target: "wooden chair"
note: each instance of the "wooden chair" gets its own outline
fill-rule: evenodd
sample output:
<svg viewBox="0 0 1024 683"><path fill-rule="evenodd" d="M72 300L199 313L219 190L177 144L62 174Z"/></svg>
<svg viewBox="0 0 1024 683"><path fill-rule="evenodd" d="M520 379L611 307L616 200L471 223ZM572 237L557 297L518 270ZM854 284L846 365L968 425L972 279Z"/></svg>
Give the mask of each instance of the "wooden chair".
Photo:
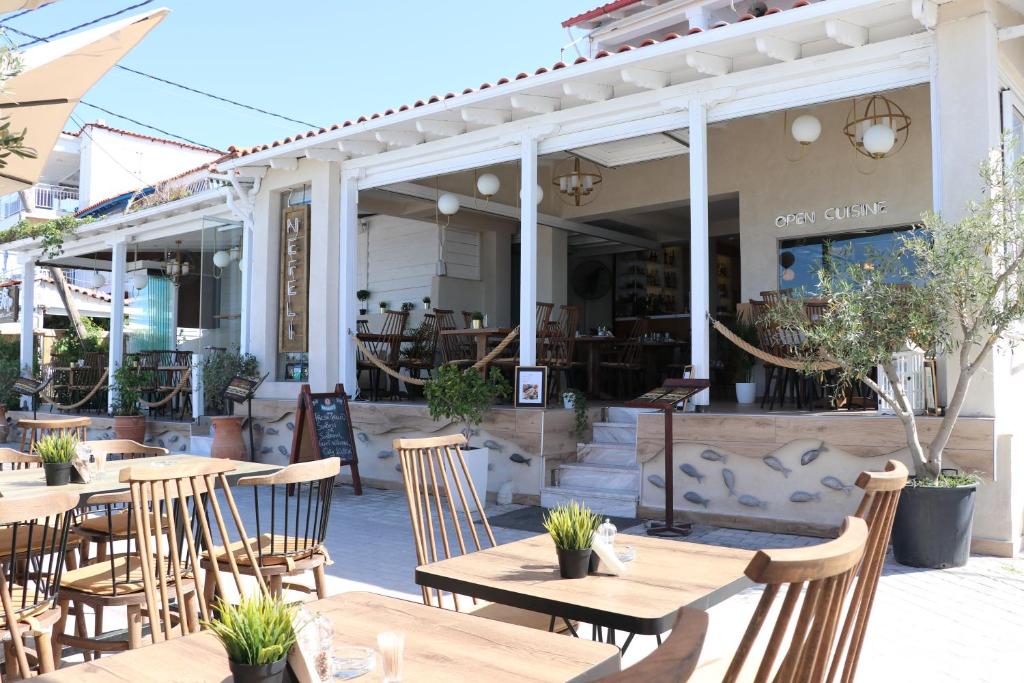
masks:
<svg viewBox="0 0 1024 683"><path fill-rule="evenodd" d="M256 529L256 536L248 538L248 544L255 549L257 564L251 564L242 542L232 543L231 550L241 574L251 576L261 573L272 595L281 596L284 589L297 590L308 593L315 591L319 599L327 597L325 566L331 562L324 546L328 526L335 478L341 469L338 457L320 460L294 464L269 475L248 477L238 480L237 487L252 487ZM312 572L315 590L301 584L285 583L284 578ZM217 571L230 571L229 561L225 554L218 560ZM204 558L202 565L205 571L214 568L209 559ZM213 571L206 571L207 585L212 579Z"/></svg>
<svg viewBox="0 0 1024 683"><path fill-rule="evenodd" d="M576 366L574 362L575 344L575 335L579 320L579 310L577 306L561 306L558 321L549 325L549 335L546 341L547 352L545 361L541 363L547 365L554 376L554 381L550 382L551 396L558 398L564 389L569 388L571 379L570 375Z"/></svg>
<svg viewBox="0 0 1024 683"><path fill-rule="evenodd" d="M439 334L438 340L443 363L448 364L453 364L465 367L475 363L475 352L468 338ZM435 308L434 313L436 317L439 333L444 331L457 329L453 310Z"/></svg>
<svg viewBox="0 0 1024 683"><path fill-rule="evenodd" d="M31 468L41 467L42 463L38 455L25 453L9 448L0 448L0 471L12 471Z"/></svg>
<svg viewBox="0 0 1024 683"><path fill-rule="evenodd" d="M418 566L496 546L496 542L481 499L472 481L462 448L467 442L465 435L457 435L412 439L395 439L393 445L399 456L412 528ZM446 607L499 621L552 631L555 617L494 603L486 603L452 593L449 601L439 588L432 594L430 589L421 586L424 605ZM473 520L474 511L485 535L482 539Z"/></svg>
<svg viewBox="0 0 1024 683"><path fill-rule="evenodd" d="M435 314L428 313L423 316L423 321L416 331L416 335L420 341L420 347L399 360L398 366L407 370L412 377L419 378L425 373L428 379L436 366L436 359L438 336L438 326Z"/></svg>
<svg viewBox="0 0 1024 683"><path fill-rule="evenodd" d="M554 305L553 303L537 302L536 305L536 330L538 335L544 335L548 329L548 325Z"/></svg>
<svg viewBox="0 0 1024 683"><path fill-rule="evenodd" d="M896 509L901 493L907 482L909 473L906 467L898 461L889 460L883 472L862 471L855 484L865 492L855 514L867 523L869 534L864 555L856 576L856 584L845 616L834 656L826 681L831 683L839 673L841 683L853 683L864 637L891 534Z"/></svg>
<svg viewBox="0 0 1024 683"><path fill-rule="evenodd" d="M647 318L640 317L636 320L626 341L618 350L617 356L614 361L602 361L598 366L603 370L609 370L614 374L617 380L617 396L636 396L635 379L647 369L641 358L643 338L648 330L649 322Z"/></svg>
<svg viewBox="0 0 1024 683"><path fill-rule="evenodd" d="M386 365L397 372L399 369L400 351L409 312L404 311L386 310L381 333L384 339L380 348L382 353L379 357L384 360ZM392 397L396 397L398 393L398 382L391 376L389 383Z"/></svg>
<svg viewBox="0 0 1024 683"><path fill-rule="evenodd" d="M38 673L52 672L56 665L52 643L51 627L60 619L56 601L64 568L69 526L78 502L77 493L56 491L15 499L0 499L0 608L0 633L3 639L7 679L28 678ZM24 638L31 635L35 645L35 653L29 650Z"/></svg>
<svg viewBox="0 0 1024 683"><path fill-rule="evenodd" d="M371 400L376 401L381 371L370 359L367 355L357 348L357 384L363 372L367 372L370 384L370 390ZM382 344L376 341L365 340L363 343L372 354L377 357L381 357L380 348ZM357 335L371 335L368 319L361 319L357 321Z"/></svg>
<svg viewBox="0 0 1024 683"><path fill-rule="evenodd" d="M698 682L733 683L737 681L822 683L826 677L844 601L853 576L863 557L869 533L863 519L848 517L838 538L815 546L790 549L760 550L752 559L744 572L749 579L766 586L732 658L713 658L692 667L703 644L707 616L702 621L695 611L684 609L677 620L678 633L674 630L664 645L638 664L616 675L601 679L602 683L624 683L629 680L655 683ZM785 597L770 629L766 627L776 598L785 586ZM759 642L762 633L768 633L767 642Z"/></svg>
<svg viewBox="0 0 1024 683"><path fill-rule="evenodd" d="M53 419L22 419L17 422L18 426L22 431L20 450L26 453L33 453L37 441L42 437L53 434L71 434L77 437L79 441L85 441L87 437L87 430L91 423L91 419L86 417L77 417L75 418Z"/></svg>

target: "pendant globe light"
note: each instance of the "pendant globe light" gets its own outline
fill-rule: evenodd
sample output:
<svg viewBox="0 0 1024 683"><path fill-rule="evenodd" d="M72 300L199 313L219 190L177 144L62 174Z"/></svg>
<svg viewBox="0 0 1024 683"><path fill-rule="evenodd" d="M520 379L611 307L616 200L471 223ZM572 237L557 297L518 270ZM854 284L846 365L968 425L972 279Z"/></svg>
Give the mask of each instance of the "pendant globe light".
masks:
<svg viewBox="0 0 1024 683"><path fill-rule="evenodd" d="M874 95L864 100L855 99L843 130L851 144L858 153L875 160L891 157L902 149L908 140L911 118L892 100L882 95Z"/></svg>
<svg viewBox="0 0 1024 683"><path fill-rule="evenodd" d="M790 131L792 136L800 145L805 146L812 144L819 138L822 131L821 121L816 117L809 114L804 114L793 120Z"/></svg>
<svg viewBox="0 0 1024 683"><path fill-rule="evenodd" d="M494 173L484 173L478 177L476 183L477 191L486 198L489 199L495 195L500 189L500 179Z"/></svg>
<svg viewBox="0 0 1024 683"><path fill-rule="evenodd" d="M148 284L149 277L148 272L144 269L137 270L133 273L132 280L133 287L137 290L143 290ZM138 245L136 242L135 249L135 258L134 260L137 267L138 264Z"/></svg>
<svg viewBox="0 0 1024 683"><path fill-rule="evenodd" d="M456 214L460 207L460 202L457 196L451 193L442 193L437 200L437 207L440 213L444 215L449 216Z"/></svg>

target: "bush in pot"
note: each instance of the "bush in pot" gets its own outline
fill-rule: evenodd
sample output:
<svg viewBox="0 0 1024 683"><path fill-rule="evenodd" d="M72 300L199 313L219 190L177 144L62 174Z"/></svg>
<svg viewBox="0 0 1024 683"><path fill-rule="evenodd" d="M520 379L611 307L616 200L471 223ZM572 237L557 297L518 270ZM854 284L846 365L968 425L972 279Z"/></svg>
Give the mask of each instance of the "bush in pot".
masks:
<svg viewBox="0 0 1024 683"><path fill-rule="evenodd" d="M737 402L741 404L749 404L754 403L756 396L756 384L753 378L753 372L755 364L754 357L728 342L723 348L725 352L725 362L731 373L736 386L736 394ZM758 341L756 329L751 323L742 318L738 318L731 328L738 337L757 347Z"/></svg>
<svg viewBox="0 0 1024 683"><path fill-rule="evenodd" d="M114 396L112 407L115 434L118 439L127 439L142 443L145 437L146 425L140 402L144 390L155 385L152 373L143 371L134 365L124 363L113 372Z"/></svg>
<svg viewBox="0 0 1024 683"><path fill-rule="evenodd" d="M561 577L569 579L585 577L589 571L593 533L600 524L600 518L583 504L574 500L569 503L549 510L543 520L543 526L551 536L555 545Z"/></svg>
<svg viewBox="0 0 1024 683"><path fill-rule="evenodd" d="M562 394L564 408L573 410L575 419L574 423L573 432L577 439L582 439L586 434L589 424L588 404L586 395L582 392L576 389L570 389Z"/></svg>
<svg viewBox="0 0 1024 683"><path fill-rule="evenodd" d="M46 484L48 486L56 486L70 484L72 477L73 464L77 454L78 441L76 436L71 432L61 434L55 433L44 436L36 442L34 447L42 462Z"/></svg>
<svg viewBox="0 0 1024 683"><path fill-rule="evenodd" d="M241 598L237 605L222 601L217 604L216 618L203 624L221 641L228 655L230 667L234 680L240 683L277 683L285 680L288 653L297 640L292 620L296 609L278 598L271 598L261 594Z"/></svg>
<svg viewBox="0 0 1024 683"><path fill-rule="evenodd" d="M358 301L360 302L359 315L367 315L367 308L366 303L370 297L371 293L369 290L362 289L357 291L356 296Z"/></svg>
<svg viewBox="0 0 1024 683"><path fill-rule="evenodd" d="M823 360L837 364L842 379L862 381L894 409L903 426L916 475L901 496L893 531L894 556L900 563L924 567L962 566L968 560L977 478L943 469L943 456L975 376L1002 341L1013 341L1024 307L1024 159L1007 168L997 151L982 167L982 200L970 203L962 219L950 222L935 214L926 214L921 225L909 233L891 254L854 254L835 250L820 272L821 296L830 303L824 315L812 325L808 322L798 301L785 301L771 310L777 324L797 329L806 339L804 358L808 364ZM954 362L949 364L956 381L937 430L929 443L922 443L920 426L892 356L909 345L933 354L944 353ZM886 389L868 375L877 366L889 379Z"/></svg>
<svg viewBox="0 0 1024 683"><path fill-rule="evenodd" d="M426 382L424 389L430 415L434 420L447 419L462 424L462 432L469 442L472 432L472 428L483 421L486 411L491 408L497 399L511 396L511 387L508 381L497 368L491 368L490 373L486 378L473 368L463 370L454 365L442 365L437 370L434 377Z"/></svg>
<svg viewBox="0 0 1024 683"><path fill-rule="evenodd" d="M203 358L202 373L205 414L212 415L221 415L229 413L230 402L223 399L222 394L224 390L235 376L241 376L256 380L259 375L259 363L256 357L251 354L242 354L238 352L226 351L207 355Z"/></svg>

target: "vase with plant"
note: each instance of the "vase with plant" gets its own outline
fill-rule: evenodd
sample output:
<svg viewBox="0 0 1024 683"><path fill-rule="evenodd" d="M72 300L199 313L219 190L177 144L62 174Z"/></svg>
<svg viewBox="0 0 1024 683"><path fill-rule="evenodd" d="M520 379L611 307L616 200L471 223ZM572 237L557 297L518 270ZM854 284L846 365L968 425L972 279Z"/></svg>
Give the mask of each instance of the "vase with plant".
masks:
<svg viewBox="0 0 1024 683"><path fill-rule="evenodd" d="M731 373L736 390L736 399L739 404L753 404L756 399L756 384L753 377L755 360L752 355L730 343L726 343L722 348L725 352L725 364ZM741 315L732 326L733 333L746 342L756 347L759 343L756 327Z"/></svg>
<svg viewBox="0 0 1024 683"><path fill-rule="evenodd" d="M223 398L223 392L234 377L239 376L254 379L259 377L259 361L253 354L243 354L237 351L223 351L204 355L201 368L203 387L204 409L205 415L224 415L230 412L231 403Z"/></svg>
<svg viewBox="0 0 1024 683"><path fill-rule="evenodd" d="M370 291L365 289L361 289L356 292L356 296L358 301L360 302L359 315L367 315L367 308L366 303L370 297L371 293Z"/></svg>
<svg viewBox="0 0 1024 683"><path fill-rule="evenodd" d="M589 426L589 418L587 397L584 393L576 389L570 389L562 393L563 405L565 409L574 411L574 433L577 439L583 439Z"/></svg>
<svg viewBox="0 0 1024 683"><path fill-rule="evenodd" d="M221 641L229 657L229 666L234 680L238 683L279 683L285 680L288 653L296 641L293 619L296 609L279 598L271 598L261 594L244 597L235 605L222 600L217 604L216 617L203 625Z"/></svg>
<svg viewBox="0 0 1024 683"><path fill-rule="evenodd" d="M116 438L130 440L142 443L145 437L146 425L140 402L143 391L153 386L155 382L152 373L143 371L137 366L125 362L113 372L114 396L112 404L112 414L114 418L114 429Z"/></svg>
<svg viewBox="0 0 1024 683"><path fill-rule="evenodd" d="M411 312L414 308L414 303L407 301L401 304L401 311L406 312Z"/></svg>
<svg viewBox="0 0 1024 683"><path fill-rule="evenodd" d="M483 325L484 316L482 312L476 311L471 314L471 325L473 329L481 329Z"/></svg>
<svg viewBox="0 0 1024 683"><path fill-rule="evenodd" d="M72 479L73 464L77 454L78 439L71 431L62 433L53 433L43 437L35 443L35 451L39 456L43 466L46 486L57 486L69 484Z"/></svg>
<svg viewBox="0 0 1024 683"><path fill-rule="evenodd" d="M431 306L431 298L428 296L426 296L422 298L423 309L425 310L429 310Z"/></svg>
<svg viewBox="0 0 1024 683"><path fill-rule="evenodd" d="M588 573L592 551L592 540L593 534L600 524L600 518L585 505L573 500L568 503L549 510L543 520L543 526L551 536L555 546L558 560L560 576L567 579L584 578Z"/></svg>
<svg viewBox="0 0 1024 683"><path fill-rule="evenodd" d="M389 309L389 302L385 301L381 301L379 304L379 311L382 315L386 313Z"/></svg>

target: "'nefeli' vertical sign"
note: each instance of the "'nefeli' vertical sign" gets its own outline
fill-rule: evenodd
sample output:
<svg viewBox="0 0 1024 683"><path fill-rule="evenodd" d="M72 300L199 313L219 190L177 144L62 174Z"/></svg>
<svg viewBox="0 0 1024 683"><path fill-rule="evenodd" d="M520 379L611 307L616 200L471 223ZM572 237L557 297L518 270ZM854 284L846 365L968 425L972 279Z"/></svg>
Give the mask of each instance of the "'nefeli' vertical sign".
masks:
<svg viewBox="0 0 1024 683"><path fill-rule="evenodd" d="M309 238L310 206L287 207L283 212L281 224L279 299L279 353L303 353L308 351L308 295L309 273Z"/></svg>

